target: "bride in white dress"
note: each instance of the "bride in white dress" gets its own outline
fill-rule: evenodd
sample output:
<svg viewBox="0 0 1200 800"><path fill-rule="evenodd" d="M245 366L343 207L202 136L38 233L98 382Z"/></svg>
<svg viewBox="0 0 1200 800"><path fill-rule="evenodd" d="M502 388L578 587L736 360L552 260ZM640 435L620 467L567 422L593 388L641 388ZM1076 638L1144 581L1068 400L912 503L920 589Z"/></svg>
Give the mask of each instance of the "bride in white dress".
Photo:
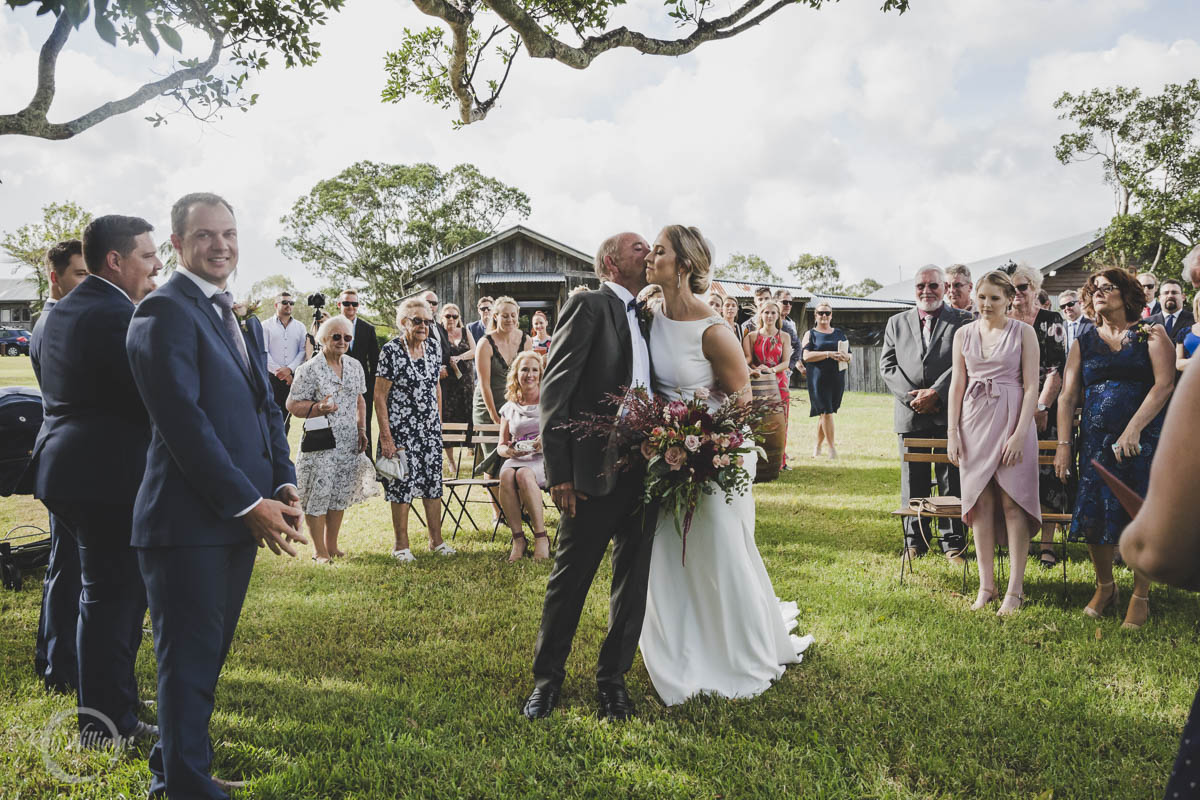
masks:
<svg viewBox="0 0 1200 800"><path fill-rule="evenodd" d="M688 535L687 560L684 566L681 540L670 511L661 512L653 543L646 612L640 642L643 659L657 693L666 705L676 705L697 694L713 694L730 698L758 696L783 674L787 664L798 663L813 637L789 635L796 624L796 603L781 603L776 597L754 539L755 505L752 494L734 495L728 504L725 492L716 487L714 494L701 494ZM653 320L649 342L655 391L671 399L690 399L699 388L709 389L715 398L736 394L747 402L750 398L748 366L736 337L697 295L708 289L712 254L698 229L670 225L661 232L647 257L647 280L662 287L665 301ZM747 457L746 466L753 476L755 460Z"/></svg>

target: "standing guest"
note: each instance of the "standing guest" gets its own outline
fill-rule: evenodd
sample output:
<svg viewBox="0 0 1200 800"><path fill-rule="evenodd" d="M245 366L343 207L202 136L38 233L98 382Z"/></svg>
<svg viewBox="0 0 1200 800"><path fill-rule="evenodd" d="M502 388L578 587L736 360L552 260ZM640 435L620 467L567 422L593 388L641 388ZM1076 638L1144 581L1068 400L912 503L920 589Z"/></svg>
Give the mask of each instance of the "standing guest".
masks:
<svg viewBox="0 0 1200 800"><path fill-rule="evenodd" d="M313 322L310 330L306 333L305 340L305 361L311 360L316 355L320 353L320 347L315 338L322 324L330 315L318 308L313 312Z"/></svg>
<svg viewBox="0 0 1200 800"><path fill-rule="evenodd" d="M407 473L397 480L383 479L386 497L390 504L395 538L393 557L402 564L415 561L408 538L408 521L411 502L416 497L422 498L428 527L430 551L443 556L455 555L456 550L442 540L440 499L442 495L442 447L440 414L441 400L439 377L442 360L437 339L431 332L433 321L432 310L424 299L416 297L405 301L399 306L396 325L403 333L385 345L380 356L376 402L380 421L379 452L382 458L392 458L402 451L407 465Z"/></svg>
<svg viewBox="0 0 1200 800"><path fill-rule="evenodd" d="M723 296L715 293L711 293L707 296L706 301L713 310L716 316L720 317L722 316Z"/></svg>
<svg viewBox="0 0 1200 800"><path fill-rule="evenodd" d="M184 195L171 209L172 243L180 263L168 283L139 304L126 337L129 363L152 424L152 436L134 511L134 545L148 597L158 669L157 707L161 738L150 753L150 797L226 799L227 795L210 776L213 749L208 733L216 684L235 631L259 546L296 555L291 542L308 543L298 530L301 512L282 419L271 398L260 326L248 325L243 333L232 312L233 298L225 286L238 261L238 231L232 209L220 196L205 193Z"/></svg>
<svg viewBox="0 0 1200 800"><path fill-rule="evenodd" d="M533 344L529 337L518 328L519 306L511 297L500 297L495 301L490 329L476 347L476 360L478 379L474 394L472 422L476 425L500 424L499 408L503 402L509 366L520 352L532 349ZM496 447L484 445L481 449L481 459L487 462ZM487 472L493 477L498 477L499 465L495 463Z"/></svg>
<svg viewBox="0 0 1200 800"><path fill-rule="evenodd" d="M1190 373L1180 380L1164 422L1158 457L1152 468L1144 503L1120 537L1120 550L1127 565L1150 580L1195 592L1200 590L1200 538L1196 523L1200 518L1200 493L1196 493L1195 476L1200 470L1200 450L1194 443L1195 420L1200 417L1200 379ZM1199 691L1191 707L1164 796L1167 800L1193 797L1200 778L1200 695Z"/></svg>
<svg viewBox="0 0 1200 800"><path fill-rule="evenodd" d="M1082 304L1079 300L1078 293L1073 290L1067 290L1060 293L1059 298L1059 305L1064 321L1065 349L1068 354L1079 337L1090 327L1094 327L1094 323L1083 314Z"/></svg>
<svg viewBox="0 0 1200 800"><path fill-rule="evenodd" d="M58 303L46 318L32 354L43 395L44 419L31 459L35 494L59 522L59 535L72 538L78 553L80 590L75 596L77 620L74 632L57 629L57 623L68 624L69 610L53 611L48 620L54 637L75 635L79 732L84 746L95 746L115 735L128 740L154 737L159 731L137 719L139 704L135 664L147 602L136 554L130 544L134 526L134 501L145 466L146 448L150 440L150 423L131 374L124 339L136 304L155 288L154 277L162 267L151 234L152 226L141 218L111 215L96 218L84 229L82 251L89 275ZM74 592L74 574L62 576L72 586L64 592ZM60 664L62 680L71 676ZM64 548L63 562L71 558Z"/></svg>
<svg viewBox="0 0 1200 800"><path fill-rule="evenodd" d="M1190 326L1186 327L1179 326L1176 335L1176 370L1181 373L1187 368L1200 343L1200 322L1193 322ZM1198 293L1193 300L1193 317L1200 316L1200 293Z"/></svg>
<svg viewBox="0 0 1200 800"><path fill-rule="evenodd" d="M1189 328L1196 320L1192 312L1185 307L1185 298L1182 285L1178 280L1168 279L1162 282L1159 288L1158 301L1161 310L1146 318L1148 322L1164 326L1169 341L1174 342L1179 331Z"/></svg>
<svg viewBox="0 0 1200 800"><path fill-rule="evenodd" d="M534 313L531 318L531 337L533 341L533 349L541 355L545 355L548 351L551 338L548 333L548 319L544 312L539 310Z"/></svg>
<svg viewBox="0 0 1200 800"><path fill-rule="evenodd" d="M740 307L738 302L733 296L726 296L722 303L721 315L725 324L734 334L736 338L740 341L741 337L740 327L737 319L740 311Z"/></svg>
<svg viewBox="0 0 1200 800"><path fill-rule="evenodd" d="M1039 492L1037 433L1032 421L1038 398L1039 344L1032 326L1006 316L1016 293L1012 280L1004 271L993 271L982 277L975 298L979 319L960 328L955 335L952 380L948 405L947 456L960 470L962 490L962 521L973 528L981 582L972 611L980 610L997 598L994 571L996 541L1006 541L1012 560L1006 593L997 614L1005 617L1021 608L1028 541L1041 520ZM1004 529L996 527L1003 519Z"/></svg>
<svg viewBox="0 0 1200 800"><path fill-rule="evenodd" d="M305 420L325 417L333 434L334 448L325 450L300 452L296 464L299 497L314 552L313 560L319 564L329 564L331 557L342 557L346 554L338 547L338 537L346 508L363 501L377 493L374 468L367 454L364 393L365 375L360 364L347 354L353 339L351 323L344 316L328 317L318 332L322 357L305 362L297 369L286 404L289 412Z"/></svg>
<svg viewBox="0 0 1200 800"><path fill-rule="evenodd" d="M745 335L754 330L757 323L757 314L764 303L772 297L770 288L765 286L759 286L753 291L754 314L742 325L740 338L744 339Z"/></svg>
<svg viewBox="0 0 1200 800"><path fill-rule="evenodd" d="M804 360L811 365L808 375L808 392L810 400L810 416L818 417L817 441L812 455L819 458L824 442L828 442L831 460L837 458L834 430L833 417L839 410L845 387L845 373L839 366L851 360L850 352L841 352L839 343L848 339L844 332L831 326L833 309L830 304L822 302L815 307L816 326L806 333L802 344Z"/></svg>
<svg viewBox="0 0 1200 800"><path fill-rule="evenodd" d="M799 368L800 374L805 374L801 343L796 324L790 317L793 305L791 293L785 289L778 289L773 296L780 306L781 314L780 329L791 338L792 353L789 361L787 375L789 387L792 382L792 376ZM786 456L783 468L787 469Z"/></svg>
<svg viewBox="0 0 1200 800"><path fill-rule="evenodd" d="M375 327L358 315L360 301L357 292L353 289L346 289L339 295L339 302L343 316L353 324L353 341L349 353L363 368L365 376L366 390L363 395L366 408L366 430L369 443L372 438L372 416L375 405L375 381L380 355L380 350Z"/></svg>
<svg viewBox="0 0 1200 800"><path fill-rule="evenodd" d="M946 405L952 373L953 337L958 328L972 321L969 314L947 306L943 302L947 279L940 268L932 267L919 270L914 279L916 307L891 317L887 322L880 365L883 378L894 398L894 427L898 437L901 455L905 452L904 436L914 434L930 438L945 438L947 425ZM904 462L901 468L902 507L908 507L910 497L927 497L930 487L930 463ZM942 549L947 558L955 564L961 564L966 545L964 529L960 520L939 520ZM907 517L902 519L907 558L923 557L929 546L928 521ZM934 467L940 495L959 496L959 472L952 464L938 464Z"/></svg>
<svg viewBox="0 0 1200 800"><path fill-rule="evenodd" d="M76 694L78 687L76 641L81 583L78 548L75 536L65 529L53 513L49 513L51 546L44 579L35 649L35 671L49 691ZM49 294L31 334L30 353L36 376L40 387L40 354L42 331L54 305L68 294L89 275L82 253L82 244L77 238L57 243L46 252L46 263Z"/></svg>
<svg viewBox="0 0 1200 800"><path fill-rule="evenodd" d="M976 312L973 294L973 286L971 272L964 264L955 264L945 269L947 283L946 302L953 307L970 314L974 317Z"/></svg>
<svg viewBox="0 0 1200 800"><path fill-rule="evenodd" d="M769 297L759 306L755 319L755 328L746 333L742 343L751 379L770 375L777 381L784 414L784 452L786 455L786 436L788 421L790 417L790 393L787 373L792 353L792 344L789 336L780 329L781 308L778 302Z"/></svg>
<svg viewBox="0 0 1200 800"><path fill-rule="evenodd" d="M1097 327L1084 333L1068 358L1064 391L1058 410L1059 431L1068 431L1082 395L1083 410L1080 429L1079 486L1070 532L1072 540L1086 540L1096 572L1097 588L1084 613L1096 619L1119 600L1112 573L1114 547L1130 518L1092 464L1095 460L1140 494L1145 494L1149 481L1151 464L1159 442L1165 406L1175 384L1171 345L1161 327L1139 321L1145 298L1137 280L1122 268L1108 268L1090 275L1081 292L1085 309L1093 309ZM1139 628L1149 616L1149 578L1135 570L1133 591L1123 627ZM1059 438L1054 464L1060 478L1066 479L1072 460L1070 438Z"/></svg>
<svg viewBox="0 0 1200 800"><path fill-rule="evenodd" d="M479 299L477 306L478 319L469 324L468 329L474 342L478 343L484 337L487 332L489 327L493 304L493 299L489 296L484 296Z"/></svg>
<svg viewBox="0 0 1200 800"><path fill-rule="evenodd" d="M534 535L534 562L549 558L549 540L544 523L542 490L547 487L540 432L540 397L543 366L542 356L534 351L524 351L517 355L508 374L505 395L507 402L500 408L501 422L500 442L496 452L498 457L505 459L500 467L499 476L500 483L499 496L504 515L512 533L512 549L509 559L510 563L520 560L526 552L527 541L522 528L522 513L528 516Z"/></svg>
<svg viewBox="0 0 1200 800"><path fill-rule="evenodd" d="M1042 277L1039 271L1023 265L1014 269L1011 276L1015 289L1009 316L1033 327L1039 344L1039 395L1035 417L1035 422L1039 437L1050 439L1057 436L1057 400L1062 387L1062 377L1066 361L1065 330L1062 317L1057 313L1038 306L1037 299ZM1052 465L1039 467L1039 487L1042 505L1046 510L1057 513L1067 513L1070 500L1066 484L1059 480ZM1039 564L1048 570L1058 563L1053 546L1056 523L1043 523Z"/></svg>
<svg viewBox="0 0 1200 800"><path fill-rule="evenodd" d="M1158 280L1154 274L1149 272L1144 272L1137 275L1137 280L1144 293L1145 303L1140 316L1145 317L1158 313L1161 309L1160 305L1156 298L1157 294Z"/></svg>
<svg viewBox="0 0 1200 800"><path fill-rule="evenodd" d="M276 313L262 326L267 350L267 360L270 381L275 401L283 415L285 434L290 430L290 416L286 408L289 394L295 371L305 360L306 333L303 324L294 320L292 316L295 302L291 293L284 291L277 296L274 305Z"/></svg>
<svg viewBox="0 0 1200 800"><path fill-rule="evenodd" d="M442 419L444 423L469 423L471 419L471 408L475 379L474 359L476 343L469 329L464 326L461 312L457 304L447 303L442 309L441 317L443 327L446 333L450 367L447 375L440 380ZM447 468L453 471L456 467L452 449L447 447L445 451L447 458Z"/></svg>
<svg viewBox="0 0 1200 800"><path fill-rule="evenodd" d="M450 367L448 341L445 329L440 320L441 320L438 310L439 306L439 300L437 294L432 291L426 291L423 296L432 313L433 322L431 331L437 338L442 360L440 371L440 378L446 378L451 372Z"/></svg>

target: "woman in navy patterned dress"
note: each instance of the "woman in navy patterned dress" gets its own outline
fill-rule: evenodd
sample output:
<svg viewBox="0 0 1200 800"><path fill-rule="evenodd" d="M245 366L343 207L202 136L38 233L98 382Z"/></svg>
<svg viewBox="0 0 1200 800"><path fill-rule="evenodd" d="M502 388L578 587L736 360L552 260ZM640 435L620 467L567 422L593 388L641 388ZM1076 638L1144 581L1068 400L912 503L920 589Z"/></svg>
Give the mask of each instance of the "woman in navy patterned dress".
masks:
<svg viewBox="0 0 1200 800"><path fill-rule="evenodd" d="M1082 334L1068 356L1065 384L1058 411L1058 444L1055 460L1056 474L1065 481L1071 469L1071 442L1063 433L1070 430L1075 409L1083 397L1079 460L1079 485L1070 534L1072 540L1086 540L1096 571L1097 588L1084 613L1096 618L1119 600L1112 573L1113 550L1130 519L1091 463L1094 459L1141 495L1147 491L1151 464L1161 433L1165 405L1174 387L1174 354L1163 328L1139 322L1145 298L1133 275L1115 267L1091 275L1080 293L1085 311L1096 320L1096 327ZM1149 579L1135 571L1134 588L1123 627L1139 628L1149 616Z"/></svg>
<svg viewBox="0 0 1200 800"><path fill-rule="evenodd" d="M388 459L401 450L407 463L407 475L397 480L383 479L386 498L391 504L395 541L393 556L403 564L415 560L409 545L407 526L410 506L414 497L422 497L428 526L430 551L446 556L456 553L441 537L442 451L439 379L441 360L437 337L430 335L433 317L430 306L421 298L409 298L398 309L397 326L405 332L384 346L380 354L374 394L377 414L380 420L379 455Z"/></svg>

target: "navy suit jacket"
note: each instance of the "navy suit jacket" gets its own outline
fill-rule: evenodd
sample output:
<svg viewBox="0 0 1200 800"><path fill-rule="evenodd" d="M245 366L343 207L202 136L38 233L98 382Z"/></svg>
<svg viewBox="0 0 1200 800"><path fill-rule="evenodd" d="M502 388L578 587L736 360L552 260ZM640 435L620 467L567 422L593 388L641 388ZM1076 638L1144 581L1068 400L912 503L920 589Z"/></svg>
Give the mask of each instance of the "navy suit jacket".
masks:
<svg viewBox="0 0 1200 800"><path fill-rule="evenodd" d="M269 498L284 484L296 482L281 415L268 388L266 360L260 324L251 319L244 334L251 367L248 371L209 299L189 277L178 273L139 304L128 331L127 346L132 372L153 426L145 473L134 507L134 547L233 545L249 542L252 535L238 515L261 498Z"/></svg>
<svg viewBox="0 0 1200 800"><path fill-rule="evenodd" d="M96 276L89 276L55 306L52 314L45 314L31 353L42 391L45 414L31 462L37 499L132 505L143 475L151 425L128 365L125 341L134 305L122 291Z"/></svg>
<svg viewBox="0 0 1200 800"><path fill-rule="evenodd" d="M1175 323L1173 329L1167 330L1168 337L1174 344L1176 335L1183 328L1189 327L1195 323L1194 317L1191 311L1185 308L1176 313ZM1145 318L1148 323L1160 325L1166 328L1166 313L1161 311Z"/></svg>

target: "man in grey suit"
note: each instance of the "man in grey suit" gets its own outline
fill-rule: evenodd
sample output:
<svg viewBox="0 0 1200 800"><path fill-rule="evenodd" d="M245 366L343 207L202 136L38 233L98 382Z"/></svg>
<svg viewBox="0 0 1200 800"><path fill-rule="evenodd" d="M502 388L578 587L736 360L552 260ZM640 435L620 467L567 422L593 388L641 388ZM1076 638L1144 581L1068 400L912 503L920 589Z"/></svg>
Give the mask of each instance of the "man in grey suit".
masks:
<svg viewBox="0 0 1200 800"><path fill-rule="evenodd" d="M1094 323L1083 314L1083 306L1077 292L1073 290L1064 290L1058 297L1060 310L1064 320L1065 342L1065 349L1068 354L1079 338L1090 328L1094 328Z"/></svg>
<svg viewBox="0 0 1200 800"><path fill-rule="evenodd" d="M916 308L894 315L887 323L881 360L881 370L884 380L894 397L894 425L903 454L903 436L915 434L928 438L945 438L947 434L946 401L951 380L953 339L958 328L973 321L970 314L944 304L946 277L941 268L921 269L915 277ZM910 497L927 497L930 487L930 463L908 462L901 465L902 505L907 506ZM941 544L945 557L960 565L966 544L963 524L958 520L940 520ZM927 551L929 539L928 522L905 517L902 521L908 557L920 557ZM935 469L940 495L960 494L958 470L949 464L936 464Z"/></svg>
<svg viewBox="0 0 1200 800"><path fill-rule="evenodd" d="M534 658L535 687L522 712L529 720L547 717L558 703L568 655L590 585L612 540L612 580L608 632L598 658L596 676L601 717L608 719L627 719L634 711L624 685L624 674L631 668L645 614L652 536L657 514L641 510L643 471L614 469L618 455L602 438L573 436L562 424L592 414L618 414L618 409L609 397L624 387L641 386L649 390L651 377L646 328L641 324L636 297L645 284L645 258L650 249L644 238L629 232L606 239L596 256L595 269L603 284L600 290L572 295L563 307L548 356L542 386L541 429L547 481L552 499L561 512L558 550L548 584Z"/></svg>

